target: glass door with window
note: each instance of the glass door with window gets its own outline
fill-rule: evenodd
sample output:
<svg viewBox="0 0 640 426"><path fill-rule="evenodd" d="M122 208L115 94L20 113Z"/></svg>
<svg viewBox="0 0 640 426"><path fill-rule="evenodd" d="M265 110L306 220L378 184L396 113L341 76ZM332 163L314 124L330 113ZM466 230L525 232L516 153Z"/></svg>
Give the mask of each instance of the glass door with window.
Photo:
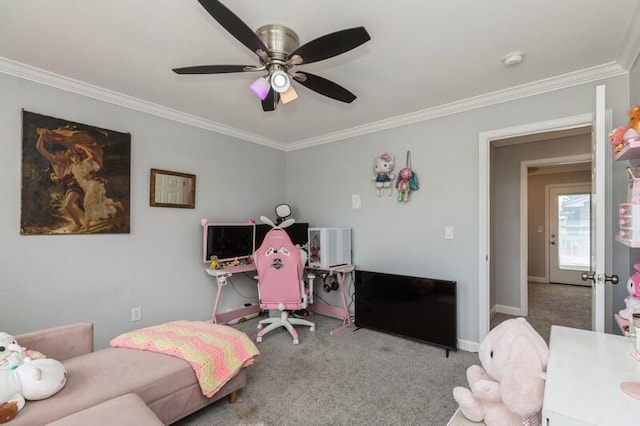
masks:
<svg viewBox="0 0 640 426"><path fill-rule="evenodd" d="M591 271L591 187L588 183L584 185L554 186L549 189L549 208L550 228L549 242L550 246L549 255L549 282L579 285L591 285L581 280L581 273Z"/></svg>

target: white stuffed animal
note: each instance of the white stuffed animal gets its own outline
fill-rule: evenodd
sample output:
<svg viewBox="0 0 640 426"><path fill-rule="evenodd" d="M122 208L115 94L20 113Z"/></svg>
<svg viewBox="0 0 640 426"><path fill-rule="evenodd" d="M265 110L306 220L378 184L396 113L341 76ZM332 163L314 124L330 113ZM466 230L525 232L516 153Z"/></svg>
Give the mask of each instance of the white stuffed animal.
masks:
<svg viewBox="0 0 640 426"><path fill-rule="evenodd" d="M27 357L24 349L17 342L13 336L5 332L0 332L0 370L7 370L14 369L25 361Z"/></svg>
<svg viewBox="0 0 640 426"><path fill-rule="evenodd" d="M18 406L19 411L25 406L25 400L38 400L45 399L53 395L63 388L66 383L67 374L64 365L59 361L47 358L26 362L11 370L4 370L0 371L0 405L10 402L15 402Z"/></svg>
<svg viewBox="0 0 640 426"><path fill-rule="evenodd" d="M394 157L385 153L374 159L374 170L375 174L372 179L375 183L376 187L376 196L382 196L385 188L388 190L388 195L391 196L393 191L391 183L395 176L392 172L395 166Z"/></svg>

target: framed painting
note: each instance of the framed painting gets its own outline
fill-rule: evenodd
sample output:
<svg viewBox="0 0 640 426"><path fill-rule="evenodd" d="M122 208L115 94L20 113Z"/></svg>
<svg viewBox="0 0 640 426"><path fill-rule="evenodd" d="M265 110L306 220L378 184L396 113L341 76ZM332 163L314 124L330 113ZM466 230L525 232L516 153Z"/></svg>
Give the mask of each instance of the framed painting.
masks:
<svg viewBox="0 0 640 426"><path fill-rule="evenodd" d="M130 168L131 134L118 132L47 116L22 110L22 149L21 228L21 235L130 233Z"/></svg>

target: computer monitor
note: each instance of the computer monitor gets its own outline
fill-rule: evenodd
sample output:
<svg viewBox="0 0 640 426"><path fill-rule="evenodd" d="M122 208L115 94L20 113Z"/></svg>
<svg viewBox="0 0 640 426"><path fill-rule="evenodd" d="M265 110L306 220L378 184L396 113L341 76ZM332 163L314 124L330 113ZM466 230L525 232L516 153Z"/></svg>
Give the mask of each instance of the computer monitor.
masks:
<svg viewBox="0 0 640 426"><path fill-rule="evenodd" d="M206 223L203 227L203 262L209 262L212 256L216 256L219 262L231 261L237 258L241 260L253 255L255 248L255 225L248 223Z"/></svg>
<svg viewBox="0 0 640 426"><path fill-rule="evenodd" d="M284 228L294 244L298 244L302 247L307 243L308 239L308 233L309 223L304 223L294 222L291 226ZM259 248L262 243L267 232L272 229L270 225L264 224L257 224L256 227L255 248Z"/></svg>

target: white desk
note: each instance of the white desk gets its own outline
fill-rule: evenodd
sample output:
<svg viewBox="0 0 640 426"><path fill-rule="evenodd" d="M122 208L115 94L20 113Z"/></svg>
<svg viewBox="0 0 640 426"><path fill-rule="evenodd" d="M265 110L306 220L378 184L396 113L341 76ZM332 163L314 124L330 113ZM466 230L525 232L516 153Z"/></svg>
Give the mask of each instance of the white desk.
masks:
<svg viewBox="0 0 640 426"><path fill-rule="evenodd" d="M550 352L542 413L542 426L608 425L640 425L640 400L632 398L620 390L620 384L625 381L640 381L640 363L630 355L635 350L634 341L625 337L552 325L550 341Z"/></svg>

